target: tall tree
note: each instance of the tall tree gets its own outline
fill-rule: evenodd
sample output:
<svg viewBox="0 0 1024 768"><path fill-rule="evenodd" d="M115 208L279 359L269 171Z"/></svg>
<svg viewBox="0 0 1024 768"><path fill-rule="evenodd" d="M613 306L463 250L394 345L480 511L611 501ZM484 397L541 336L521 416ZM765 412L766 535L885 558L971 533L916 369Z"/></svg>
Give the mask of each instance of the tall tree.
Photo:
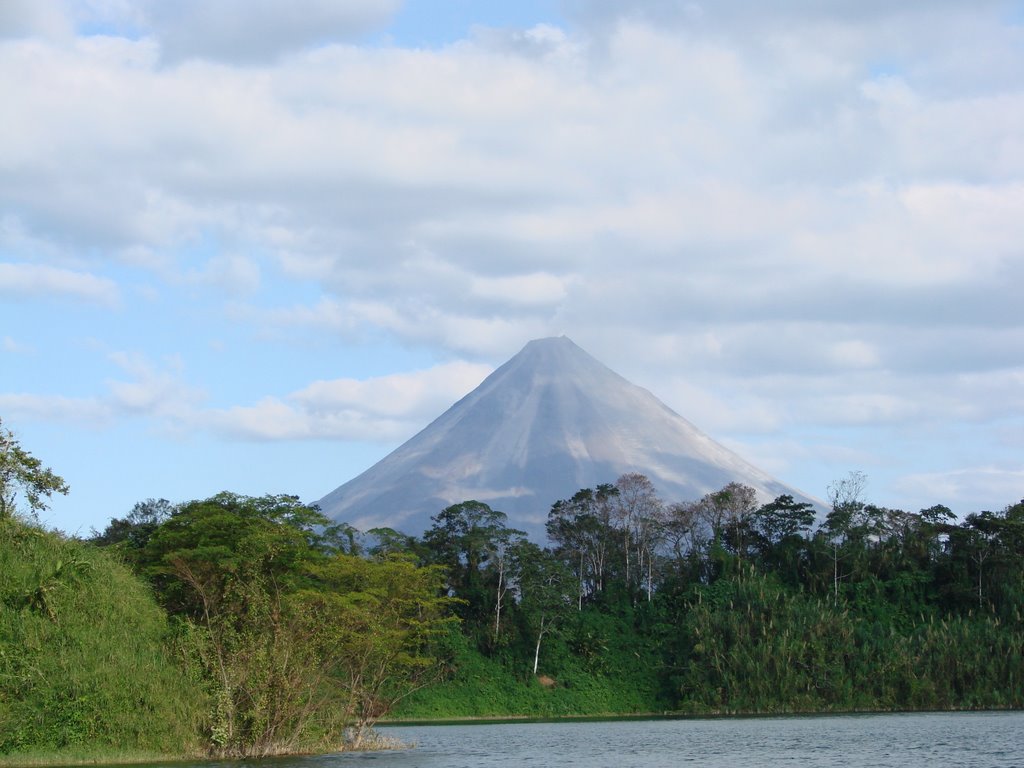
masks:
<svg viewBox="0 0 1024 768"><path fill-rule="evenodd" d="M760 564L764 570L777 572L789 584L796 585L800 578L801 557L805 555L806 540L817 516L810 503L798 502L790 495L784 494L763 505L749 516L749 525Z"/></svg>
<svg viewBox="0 0 1024 768"><path fill-rule="evenodd" d="M532 671L537 674L543 639L555 629L568 612L572 610L574 587L574 580L570 571L563 562L550 551L528 541L523 541L515 548L516 567L518 575L519 607L529 629L535 638Z"/></svg>
<svg viewBox="0 0 1024 768"><path fill-rule="evenodd" d="M439 677L438 661L430 654L430 641L455 620L450 614L452 599L438 595L445 576L440 566L417 567L409 556L389 555L373 560L340 553L333 557L308 566L315 583L294 597L311 643L316 649L324 680L323 695L334 695L332 706L340 709L344 722L354 730L353 747L359 749L368 728L401 700Z"/></svg>
<svg viewBox="0 0 1024 768"><path fill-rule="evenodd" d="M756 508L756 490L739 482L731 482L719 490L707 494L698 501L695 510L702 524L708 548L706 567L708 580L715 579L730 561L729 552L741 560L747 555L748 538L746 534L748 520Z"/></svg>
<svg viewBox="0 0 1024 768"><path fill-rule="evenodd" d="M523 532L506 526L507 516L479 501L473 500L450 506L432 518L433 526L424 534L424 542L431 562L445 566L448 570L448 582L450 590L463 600L462 616L479 626L486 617L494 616L495 637L500 631L502 612L508 587L508 549L517 540L525 536Z"/></svg>
<svg viewBox="0 0 1024 768"><path fill-rule="evenodd" d="M645 585L648 602L653 594L653 566L656 547L661 538L664 519L664 506L651 481L645 475L638 473L626 473L617 480L615 486L618 491L612 502L612 515L619 528L625 556L625 580L628 588L632 589L633 582L641 586Z"/></svg>
<svg viewBox="0 0 1024 768"><path fill-rule="evenodd" d="M863 496L867 481L866 475L859 471L850 471L847 476L830 483L827 489L831 508L816 534L819 541L826 543L831 555L833 604L838 605L840 582L850 577L850 573L842 571L840 565L843 560L858 551L864 543L862 533L864 529L860 516L865 507L865 502Z"/></svg>
<svg viewBox="0 0 1024 768"><path fill-rule="evenodd" d="M126 561L137 564L150 539L164 521L169 519L176 507L165 499L149 499L135 504L129 514L122 518L113 518L101 533L94 532L89 541L96 545L104 547L117 545Z"/></svg>
<svg viewBox="0 0 1024 768"><path fill-rule="evenodd" d="M327 673L313 641L310 628L289 597L310 579L305 573L310 563L324 558L321 533L329 521L293 496L246 497L223 492L209 499L182 504L154 531L140 557L140 564L150 576L164 605L190 627L188 645L204 670L215 706L210 714L209 733L215 754L226 756L260 756L293 749L305 736L318 709L314 703Z"/></svg>
<svg viewBox="0 0 1024 768"><path fill-rule="evenodd" d="M49 468L43 466L41 461L23 448L12 432L5 428L0 419L0 520L8 519L14 516L17 510L19 493L23 498L29 514L34 517L47 508L47 500L55 493L66 495L69 491L67 483Z"/></svg>
<svg viewBox="0 0 1024 768"><path fill-rule="evenodd" d="M606 581L610 554L617 546L612 520L612 511L615 499L619 492L615 486L605 483L592 488L581 489L569 499L557 501L551 508L546 525L548 536L555 546L555 552L572 566L578 586L577 607L582 610L584 599L603 591Z"/></svg>

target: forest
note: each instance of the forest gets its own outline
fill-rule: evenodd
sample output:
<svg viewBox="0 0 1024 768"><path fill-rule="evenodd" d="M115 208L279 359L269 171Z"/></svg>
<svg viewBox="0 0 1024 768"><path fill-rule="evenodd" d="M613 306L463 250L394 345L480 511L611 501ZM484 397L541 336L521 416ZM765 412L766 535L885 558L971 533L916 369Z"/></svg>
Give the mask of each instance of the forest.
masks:
<svg viewBox="0 0 1024 768"><path fill-rule="evenodd" d="M414 553L421 562L446 566L448 593L459 598L460 636L451 652L474 672L414 696L398 710L408 717L496 715L513 711L544 716L606 712L761 713L1021 707L1024 702L1024 502L956 519L947 507L937 506L914 513L877 506L864 500L865 475L855 472L831 485L827 514L784 495L760 505L751 488L733 483L698 500L665 505L646 476L633 473L555 503L547 516L548 547L542 548L506 525L505 516L476 501L455 505L438 514L421 540L384 533L387 548ZM479 680L500 680L502 673L534 685L510 692L507 680L481 696Z"/></svg>
<svg viewBox="0 0 1024 768"><path fill-rule="evenodd" d="M694 501L665 504L644 474L628 474L551 505L544 546L509 526L504 514L472 499L440 510L421 537L383 528L364 532L331 521L292 495L250 497L229 493L182 503L146 500L84 540L41 528L34 516L68 486L0 428L0 763L35 755L115 761L149 755L248 757L366 747L377 737L370 727L382 718L403 720L517 716L550 717L643 713L715 714L1003 708L1024 707L1024 502L957 518L942 505L914 512L879 507L864 500L866 477L856 472L830 485L827 513L785 496L760 504L751 488L734 483Z"/></svg>

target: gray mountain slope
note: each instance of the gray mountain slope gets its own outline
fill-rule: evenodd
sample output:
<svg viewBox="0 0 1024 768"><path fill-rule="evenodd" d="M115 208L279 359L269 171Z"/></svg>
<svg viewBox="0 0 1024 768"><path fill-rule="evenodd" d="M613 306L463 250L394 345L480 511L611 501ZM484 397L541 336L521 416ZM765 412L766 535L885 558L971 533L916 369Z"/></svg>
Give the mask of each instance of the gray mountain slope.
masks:
<svg viewBox="0 0 1024 768"><path fill-rule="evenodd" d="M753 487L764 501L786 493L800 500L814 501L769 476L703 433L648 392L619 376L565 337L534 340L435 421L368 470L326 495L318 502L325 515L363 530L385 525L416 536L430 526L430 517L449 505L474 498L508 514L509 524L542 539L548 510L556 500L571 497L578 489L613 482L626 471L646 474L667 502L696 499L735 480Z"/></svg>

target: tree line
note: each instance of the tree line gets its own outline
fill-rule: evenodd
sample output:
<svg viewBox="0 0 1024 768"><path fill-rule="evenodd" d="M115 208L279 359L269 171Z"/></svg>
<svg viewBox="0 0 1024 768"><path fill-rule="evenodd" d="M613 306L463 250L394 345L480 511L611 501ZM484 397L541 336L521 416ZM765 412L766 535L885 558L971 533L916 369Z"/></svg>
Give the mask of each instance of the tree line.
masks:
<svg viewBox="0 0 1024 768"><path fill-rule="evenodd" d="M368 547L396 549L446 569L446 593L457 598L462 631L478 654L500 660L514 674L572 678L581 670L617 676L624 684L643 675L648 682L642 707L679 711L811 711L837 709L911 709L1007 706L1024 704L1024 624L1024 502L956 518L946 506L911 512L874 505L864 499L865 475L855 472L829 486L829 508L820 511L785 494L761 504L752 488L733 482L694 501L665 504L646 475L631 473L554 503L547 517L548 546L543 548L509 525L504 514L474 500L440 511L421 540L388 530L370 532Z"/></svg>

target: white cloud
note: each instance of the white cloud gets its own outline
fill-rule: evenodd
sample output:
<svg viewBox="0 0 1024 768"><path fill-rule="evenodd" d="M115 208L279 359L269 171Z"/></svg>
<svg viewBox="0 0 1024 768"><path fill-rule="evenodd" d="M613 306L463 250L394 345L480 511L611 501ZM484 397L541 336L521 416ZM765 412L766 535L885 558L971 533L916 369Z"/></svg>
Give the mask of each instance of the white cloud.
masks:
<svg viewBox="0 0 1024 768"><path fill-rule="evenodd" d="M985 510L998 511L1024 498L1024 469L1017 467L977 466L941 472L914 474L899 479L894 485L896 491L923 499L933 499L932 503L942 503L959 511L963 514Z"/></svg>
<svg viewBox="0 0 1024 768"><path fill-rule="evenodd" d="M468 39L434 51L352 43L395 13L396 2L243 3L136 4L97 0L82 4L8 2L0 14L0 88L7 108L0 124L1 293L17 299L54 298L118 306L158 292L161 306L254 327L262 344L286 344L311 337L345 343L377 337L438 355L498 363L532 338L563 332L709 430L765 436L794 426L927 428L953 418L1007 434L1021 409L1019 287L1024 279L1024 59L1019 24L1007 23L1001 2L922 2L647 3L606 0L574 3L565 29L477 30ZM336 383L248 399L210 414L180 369L162 363L134 368L102 393L104 408L180 424L213 420L219 429L266 438L398 434L455 391L439 384L433 400L404 380ZM73 37L75 23L106 34Z"/></svg>
<svg viewBox="0 0 1024 768"><path fill-rule="evenodd" d="M832 347L830 356L840 367L857 368L872 368L877 366L880 361L879 354L872 344L859 340L837 342Z"/></svg>
<svg viewBox="0 0 1024 768"><path fill-rule="evenodd" d="M51 421L72 425L99 426L109 424L115 416L113 408L101 398L78 398L56 395L45 395L22 393L0 393L0 410L7 417L18 420L30 420Z"/></svg>
<svg viewBox="0 0 1024 768"><path fill-rule="evenodd" d="M120 298L118 287L114 281L91 274L43 265L19 263L0 263L0 293L12 299L23 299L29 297L45 297L68 298L99 304L111 307L118 305Z"/></svg>
<svg viewBox="0 0 1024 768"><path fill-rule="evenodd" d="M301 332L309 330L324 332L334 335L344 337L355 335L359 325L358 321L344 304L333 298L322 297L314 304L298 304L290 306L265 309L239 303L231 304L228 308L228 314L232 319L249 323L261 328L265 336L272 337L279 334L297 330Z"/></svg>
<svg viewBox="0 0 1024 768"><path fill-rule="evenodd" d="M564 281L553 275L541 273L496 278L486 277L473 278L471 282L472 293L486 300L493 300L515 305L549 305L556 304L566 297L567 291Z"/></svg>
<svg viewBox="0 0 1024 768"><path fill-rule="evenodd" d="M25 37L37 35L48 38L66 39L72 36L72 26L60 0L5 0L0 6L0 39L16 37Z"/></svg>
<svg viewBox="0 0 1024 768"><path fill-rule="evenodd" d="M122 377L106 379L95 394L75 397L60 395L6 392L0 394L0 410L28 419L95 426L107 426L124 419L152 420L165 430L180 432L190 427L205 396L200 390L186 383L182 361L174 359L165 359L155 363L142 353L117 351L104 354L105 358L120 371ZM86 386L93 382L83 381L78 384Z"/></svg>
<svg viewBox="0 0 1024 768"><path fill-rule="evenodd" d="M206 397L204 392L186 382L181 360L166 359L157 365L140 353L114 352L108 356L128 377L127 379L109 379L105 382L107 391L102 401L120 419L141 419L152 422L163 433L173 435L186 435L195 430L200 408Z"/></svg>
<svg viewBox="0 0 1024 768"><path fill-rule="evenodd" d="M420 371L361 380L343 379L315 382L283 399L268 397L251 406L242 406L204 413L202 417L211 427L237 438L267 440L325 438L385 442L408 437L479 384L491 369L486 366L463 363L451 363Z"/></svg>
<svg viewBox="0 0 1024 768"><path fill-rule="evenodd" d="M13 354L29 354L34 351L32 347L19 341L8 335L0 337L0 348L5 352Z"/></svg>
<svg viewBox="0 0 1024 768"><path fill-rule="evenodd" d="M149 24L160 41L163 55L168 61L175 62L192 57L210 58L236 63L266 63L283 54L334 41L351 39L380 26L392 16L400 4L399 0L297 0L284 4L270 0L178 0L172 4L159 0L146 3Z"/></svg>
<svg viewBox="0 0 1024 768"><path fill-rule="evenodd" d="M491 370L487 366L456 362L409 374L398 374L366 380L344 379L315 382L289 397L314 413L352 408L383 416L407 416L411 414L420 417L436 414L439 408L445 408L479 384Z"/></svg>
<svg viewBox="0 0 1024 768"><path fill-rule="evenodd" d="M222 253L213 257L199 270L192 270L186 274L186 282L209 285L222 289L226 295L251 295L257 291L261 282L261 270L259 264L253 259L238 253Z"/></svg>
<svg viewBox="0 0 1024 768"><path fill-rule="evenodd" d="M207 422L214 428L231 437L246 439L280 440L285 439L304 439L313 436L310 422L306 416L294 407L277 399L268 397L252 406L238 406L227 409L221 412L208 415Z"/></svg>

